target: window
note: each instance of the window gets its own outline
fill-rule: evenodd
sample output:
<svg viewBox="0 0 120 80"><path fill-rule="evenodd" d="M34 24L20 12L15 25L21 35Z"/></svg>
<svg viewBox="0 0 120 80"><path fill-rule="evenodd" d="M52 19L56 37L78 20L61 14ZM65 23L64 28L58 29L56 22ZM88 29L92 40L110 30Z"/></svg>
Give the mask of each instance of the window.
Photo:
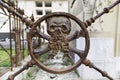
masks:
<svg viewBox="0 0 120 80"><path fill-rule="evenodd" d="M43 6L42 2L36 1L36 6L38 7L42 7Z"/></svg>
<svg viewBox="0 0 120 80"><path fill-rule="evenodd" d="M41 10L36 10L36 14L39 15L43 15L43 11Z"/></svg>
<svg viewBox="0 0 120 80"><path fill-rule="evenodd" d="M52 7L52 6L51 2L45 2L45 7Z"/></svg>
<svg viewBox="0 0 120 80"><path fill-rule="evenodd" d="M45 14L48 14L52 12L51 10L47 10L46 9Z"/></svg>

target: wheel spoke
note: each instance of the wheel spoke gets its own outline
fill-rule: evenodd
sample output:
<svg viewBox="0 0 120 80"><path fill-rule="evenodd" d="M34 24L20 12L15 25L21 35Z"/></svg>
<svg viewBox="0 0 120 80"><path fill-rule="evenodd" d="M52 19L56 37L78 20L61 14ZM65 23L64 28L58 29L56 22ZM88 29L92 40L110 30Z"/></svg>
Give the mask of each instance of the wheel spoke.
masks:
<svg viewBox="0 0 120 80"><path fill-rule="evenodd" d="M67 40L70 41L74 40L84 35L83 33L85 32L82 31L76 31L75 33L69 36L68 36Z"/></svg>
<svg viewBox="0 0 120 80"><path fill-rule="evenodd" d="M48 46L39 50L36 50L36 49L32 52L35 54L41 55L51 50L50 49Z"/></svg>
<svg viewBox="0 0 120 80"><path fill-rule="evenodd" d="M79 58L84 58L84 52L85 51L74 48L70 48L70 51L75 53L79 56L81 57Z"/></svg>
<svg viewBox="0 0 120 80"><path fill-rule="evenodd" d="M31 38L35 36L34 35L36 35L39 37L43 38L49 41L47 42L50 42L51 46L48 46L39 50L34 50L34 53L32 47L31 48L30 54L31 56L38 66L39 67L44 70L51 73L58 74L66 73L71 71L75 69L81 65L83 60L84 60L88 53L89 47L89 35L87 29L86 30L85 26L82 21L79 20L79 19L72 15L68 13L62 12L54 12L56 13L48 14L42 17L35 22L34 28L30 31L32 36L33 33L33 35ZM44 54L52 49L56 51L55 52L59 50L66 52L69 52L77 54L80 58L76 63L72 62L72 66L70 66L66 68L60 69L56 69L50 68L45 65L40 61L37 58L43 54ZM56 18L63 17L69 18L73 20L80 26L81 30L76 31L76 32L69 36L68 36L70 33L71 29L70 30L66 32L66 29L64 29L60 27L60 30L57 26L54 31L54 27L52 31L48 31L49 36L43 33L38 30L36 30L36 27L43 21L49 18L51 18L52 17L56 17ZM82 35L85 39L85 44L86 42L85 49L83 50L79 50L75 48L70 48L69 46L69 42L78 38L81 37ZM71 61L72 59L68 54L68 59L69 57ZM71 28L71 25L70 23L69 25L70 27L68 28ZM47 29L49 30L49 28L47 25ZM57 17L58 15L60 17ZM64 32L64 36L63 34ZM38 53L38 57L37 55ZM32 42L32 39L31 40Z"/></svg>
<svg viewBox="0 0 120 80"><path fill-rule="evenodd" d="M43 39L49 40L51 38L49 36L37 30L36 29L34 34L36 34L40 37L45 38Z"/></svg>

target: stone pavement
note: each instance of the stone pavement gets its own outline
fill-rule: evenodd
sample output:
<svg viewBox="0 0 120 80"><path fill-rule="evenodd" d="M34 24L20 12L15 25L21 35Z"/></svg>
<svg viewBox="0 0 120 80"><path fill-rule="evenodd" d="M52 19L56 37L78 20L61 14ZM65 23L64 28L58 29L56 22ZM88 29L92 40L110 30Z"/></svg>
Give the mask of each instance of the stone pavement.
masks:
<svg viewBox="0 0 120 80"><path fill-rule="evenodd" d="M39 71L36 76L35 80L82 80L73 72L72 72L64 74L58 74L60 75L56 74L51 74L46 72L42 70L39 70Z"/></svg>
<svg viewBox="0 0 120 80"><path fill-rule="evenodd" d="M32 74L36 77L33 79L28 79L31 80L81 80L78 76L74 71L69 73L63 74L52 74L47 72L40 69L39 70L36 74ZM0 76L0 80L5 80L9 77L8 76L16 72L21 68L25 65L23 64L25 64L31 59L29 55L28 57L24 58L26 59L22 61L22 66L17 67L13 68L13 71L9 71L1 77ZM28 80L26 77L28 72L30 71L31 68L29 68L29 70L26 70L21 73L17 76L16 76L14 80ZM51 61L49 60L46 61L46 63L52 64L53 63L57 63L59 64L52 65L49 67L53 66L51 67L57 67L55 66L59 67L58 66L60 67L58 68L65 67L67 66L63 66L60 64L59 63L62 63L61 58L57 59L55 59ZM62 57L61 55L60 57Z"/></svg>
<svg viewBox="0 0 120 80"><path fill-rule="evenodd" d="M74 71L68 73L62 74L52 74L42 70L39 70L37 74L36 75L35 80L81 80L79 76L79 74L78 74ZM66 68L67 66L71 66L69 65L65 66L67 65L62 65L64 62L62 56L64 55L60 52L61 53L57 52L59 53L54 57L55 58L51 60L47 60L45 63L45 64L49 64L49 67L54 68L63 69L61 68ZM69 63L68 61L67 63Z"/></svg>

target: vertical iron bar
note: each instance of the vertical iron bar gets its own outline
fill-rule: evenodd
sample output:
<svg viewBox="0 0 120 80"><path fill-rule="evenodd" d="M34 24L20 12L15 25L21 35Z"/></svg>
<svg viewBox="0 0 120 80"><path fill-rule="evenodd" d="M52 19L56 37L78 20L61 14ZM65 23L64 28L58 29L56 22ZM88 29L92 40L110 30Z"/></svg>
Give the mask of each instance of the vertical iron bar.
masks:
<svg viewBox="0 0 120 80"><path fill-rule="evenodd" d="M12 58L12 37L11 24L11 13L9 11L9 28L10 34L9 32L10 42L10 58L11 68L10 68L12 72L13 68L12 70L13 65Z"/></svg>
<svg viewBox="0 0 120 80"><path fill-rule="evenodd" d="M24 27L23 23L24 24L22 21L22 43L23 55L23 60L25 58L25 54L24 49L25 49L24 44L24 32L23 25Z"/></svg>
<svg viewBox="0 0 120 80"><path fill-rule="evenodd" d="M15 54L14 58L15 60L17 59L15 57L17 52L16 49L16 20L15 19L17 19L15 15L14 16L14 20L13 23L14 21L14 26L15 38ZM13 64L17 64L17 61L14 61L16 62Z"/></svg>

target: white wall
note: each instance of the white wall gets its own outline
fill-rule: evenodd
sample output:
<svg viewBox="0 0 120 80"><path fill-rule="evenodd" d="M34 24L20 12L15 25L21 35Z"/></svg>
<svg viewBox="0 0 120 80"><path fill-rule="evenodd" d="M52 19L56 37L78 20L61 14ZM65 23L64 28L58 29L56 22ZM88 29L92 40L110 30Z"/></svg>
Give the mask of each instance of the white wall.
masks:
<svg viewBox="0 0 120 80"><path fill-rule="evenodd" d="M9 32L9 27L8 22L9 24L8 20L7 23L2 27L1 27L3 24L8 18L9 17L2 14L0 14L0 33L5 32ZM5 13L1 10L0 8L0 12Z"/></svg>
<svg viewBox="0 0 120 80"><path fill-rule="evenodd" d="M68 12L68 1L53 1L52 4L53 4L52 9L53 12Z"/></svg>
<svg viewBox="0 0 120 80"><path fill-rule="evenodd" d="M48 7L46 8L45 6L41 7L36 7L35 2L36 1L27 1L22 0L18 1L18 8L19 6L22 10L23 8L25 12L25 16L26 14L29 18L33 13L36 21L38 19L42 16L45 15L45 10L51 10L53 12L68 12L68 1L53 1L52 3L52 7ZM6 25L4 25L4 26L1 30L0 28L0 32L9 32L9 23L8 20ZM0 14L1 21L0 22L0 27L4 21L5 20L9 17ZM43 15L37 15L36 12L37 8L39 10L43 10ZM46 27L45 29L45 34L46 32Z"/></svg>
<svg viewBox="0 0 120 80"><path fill-rule="evenodd" d="M104 71L107 71L109 75L115 79L116 80L118 77L119 79L120 73L118 76L118 74L120 70L120 68L118 68L118 66L120 67L118 64L119 61L120 63L120 60L114 57L114 39L110 38L91 38L90 41L90 50L88 54L87 58L93 62L97 67ZM102 79L102 80L107 78L103 78L101 74L93 69L91 69L88 67L83 65L79 67L78 70L80 74L83 79L84 80L88 80L93 79L91 80L101 79ZM84 43L84 39L80 38L79 40L78 38L76 45L77 43L77 48L81 50L82 49L85 47L81 46L82 45L86 44ZM79 59L77 56L75 58L76 60Z"/></svg>
<svg viewBox="0 0 120 80"><path fill-rule="evenodd" d="M33 1L21 1L23 0L19 1L18 6L22 9L24 9L26 15L30 17L32 14L32 13L35 14L35 2Z"/></svg>
<svg viewBox="0 0 120 80"><path fill-rule="evenodd" d="M89 59L99 68L108 72L109 75L115 79L113 80L120 80L117 78L120 78L120 57L116 57L114 56L115 52L114 54L115 50L114 52L115 47L113 46L115 46L114 37L115 37L114 34L114 29L112 29L116 27L115 25L116 19L115 14L116 16L116 10L112 10L109 14L103 16L105 17L101 19L104 19L104 21L101 26L102 26L103 29L100 29L98 25L97 27L96 24L99 25L96 23L94 28L99 30L97 31L90 32L90 49L89 53L87 57ZM81 65L78 69L80 74L83 79L84 80L101 80L108 79L103 77L102 77L100 73L93 69L91 69L83 65ZM82 0L76 0L72 8L69 7L70 13L74 15L80 19L81 21L85 19L82 18L85 18L89 19L91 16L91 14L90 16L88 11L88 16L86 13L86 16L87 17L84 17L85 13L84 14L85 10L85 7L81 7L83 4ZM83 50L84 40L81 38L79 38L76 42L76 48L81 50L82 48ZM79 59L76 55L75 60L77 61ZM107 7L107 0L105 3L105 0L103 4L105 4ZM87 10L86 12L87 12L89 8L88 7L90 6L87 6L86 10ZM68 0L71 1L68 3L71 3L72 0ZM104 5L103 7L105 7ZM72 25L74 25L73 23ZM79 4L81 5L78 5ZM100 11L100 8L99 9Z"/></svg>

